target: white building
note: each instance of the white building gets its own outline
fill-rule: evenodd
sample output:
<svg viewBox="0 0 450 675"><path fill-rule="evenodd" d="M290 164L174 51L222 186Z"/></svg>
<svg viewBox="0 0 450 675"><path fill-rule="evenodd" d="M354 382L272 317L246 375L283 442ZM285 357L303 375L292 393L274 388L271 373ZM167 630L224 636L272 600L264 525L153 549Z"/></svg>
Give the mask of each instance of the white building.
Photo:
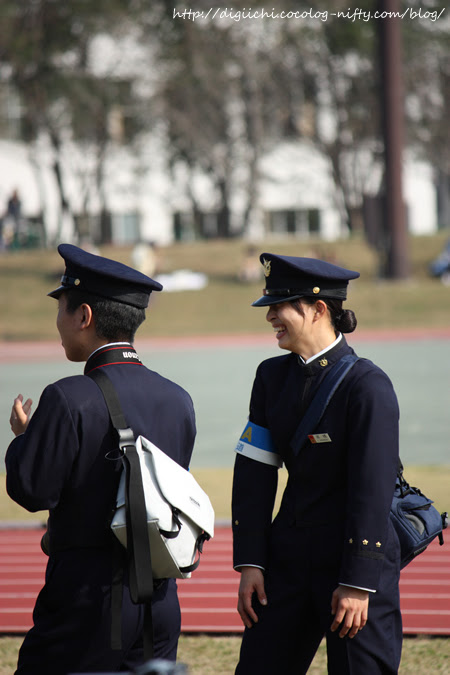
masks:
<svg viewBox="0 0 450 675"><path fill-rule="evenodd" d="M247 234L250 239L262 238L270 234L278 235L289 234L304 238L314 235L330 241L348 235L338 209L335 189L331 176L327 159L307 142L295 143L281 143L260 161L261 180L258 189L258 196ZM148 154L152 156L152 170L136 165L136 159L123 151L109 161L107 187L107 201L111 216L112 240L116 243L130 243L143 239L163 245L170 243L177 237L176 222L185 227L183 238L189 238L190 203L180 184L175 186L164 166L163 152L155 139L149 142ZM32 156L24 144L0 139L0 213L6 209L7 200L14 190L18 191L22 204L22 216L37 220L44 211L50 239L54 237L60 226L60 237L66 241L75 239L73 223L69 217L59 223L59 197L52 169L51 153L42 148ZM406 153L404 167L404 199L406 204L409 229L412 234L431 234L438 228L436 191L432 168L424 162L415 160L410 153ZM66 161L66 191L74 213L80 215L83 211L80 182L74 170L73 149L70 162ZM214 204L210 198L211 190L208 180L199 178L196 189L213 237L215 226ZM99 203L91 198L88 206L92 217L86 227L95 235ZM154 156L162 158L155 167ZM233 216L238 217L239 204ZM374 187L379 182L375 176Z"/></svg>

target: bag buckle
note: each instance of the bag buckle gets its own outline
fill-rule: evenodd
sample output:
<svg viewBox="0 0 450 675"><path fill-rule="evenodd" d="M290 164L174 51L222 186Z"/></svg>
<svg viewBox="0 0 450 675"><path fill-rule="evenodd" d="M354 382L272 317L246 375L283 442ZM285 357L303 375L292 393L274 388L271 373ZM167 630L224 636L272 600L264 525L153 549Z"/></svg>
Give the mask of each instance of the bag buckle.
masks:
<svg viewBox="0 0 450 675"><path fill-rule="evenodd" d="M117 429L119 439L119 443L118 443L120 451L122 455L125 453L125 447L135 446L135 441L134 434L131 428L125 428L123 429Z"/></svg>

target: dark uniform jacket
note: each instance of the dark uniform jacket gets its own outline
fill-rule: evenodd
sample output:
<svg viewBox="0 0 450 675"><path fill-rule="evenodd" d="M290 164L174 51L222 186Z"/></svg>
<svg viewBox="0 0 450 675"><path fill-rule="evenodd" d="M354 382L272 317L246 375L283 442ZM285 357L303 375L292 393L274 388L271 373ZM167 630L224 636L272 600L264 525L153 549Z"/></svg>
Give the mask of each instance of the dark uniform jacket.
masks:
<svg viewBox="0 0 450 675"><path fill-rule="evenodd" d="M315 556L337 556L339 573L337 582L376 591L386 545L392 535L389 514L395 483L398 461L398 404L391 382L384 372L367 359L359 359L347 375L332 399L318 427L310 430L310 434L328 434L329 441L315 444L308 439L295 457L291 442L302 417L324 377L337 360L353 351L343 339L323 355L306 364L294 353L265 360L258 368L251 396L250 421L269 430L277 451L284 461L289 475L278 518L288 528L295 527L296 536L302 537L302 527L323 532L323 551ZM233 489L234 565L255 565L266 569L270 562L269 556L272 514L277 484L277 468L237 454L236 458Z"/></svg>
<svg viewBox="0 0 450 675"><path fill-rule="evenodd" d="M64 378L46 387L25 433L12 440L6 455L7 490L12 499L31 512L49 509L49 545L51 554L47 571L47 595L52 593L55 572L69 576L74 598L64 598L64 585L56 592L63 593L58 608L55 595L40 604L40 615L54 612L60 622L71 621L70 617L64 615L64 601L69 608L77 593L86 605L104 602L94 595L100 592L99 586L109 589L111 582L111 565L107 564L102 573L97 570L96 589L89 589L89 574L95 567L92 561L111 548L113 539L110 524L122 465L116 450L117 446L105 401L99 387L89 376L82 375ZM94 353L87 362L85 372L99 366L99 360L105 353L113 363L101 366L111 380L119 396L125 417L135 434L145 436L183 467L188 468L196 432L193 406L189 394L177 385L142 365L129 344L118 349L115 344ZM75 634L82 626L74 627Z"/></svg>

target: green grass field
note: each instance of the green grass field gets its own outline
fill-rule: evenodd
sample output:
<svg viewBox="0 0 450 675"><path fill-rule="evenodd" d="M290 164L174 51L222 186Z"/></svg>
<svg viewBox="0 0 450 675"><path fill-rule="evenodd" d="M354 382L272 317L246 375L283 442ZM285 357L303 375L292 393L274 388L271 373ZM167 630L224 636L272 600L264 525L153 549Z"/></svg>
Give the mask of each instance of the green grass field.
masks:
<svg viewBox="0 0 450 675"><path fill-rule="evenodd" d="M423 492L434 499L436 508L440 511L450 510L449 488L450 482L450 465L445 466L405 466L405 476L410 484L421 488ZM217 521L229 523L231 519L231 499L232 469L222 468L200 468L193 470L193 475L210 497L215 511ZM47 514L43 511L36 514L29 513L15 503L7 496L5 486L5 475L0 474L0 521L19 521L46 522ZM283 468L280 472L277 500L275 510L278 508L287 477L287 472Z"/></svg>
<svg viewBox="0 0 450 675"><path fill-rule="evenodd" d="M142 337L256 333L267 331L261 312L250 308L250 303L261 294L263 281L248 285L238 283L237 276L246 245L242 242L233 240L174 245L160 250L160 271L165 273L180 269L187 269L208 274L209 284L202 291L154 294L148 319L138 334ZM320 255L333 256L337 263L362 272L361 279L353 283L347 305L355 311L361 329L425 327L449 327L450 289L427 275L428 263L439 254L448 236L448 231L432 237L411 238L411 278L403 283L377 280L377 261L373 252L358 238L332 243L312 242L304 243L294 240L273 241L258 245L258 250L293 255L308 255L311 248L320 249ZM26 340L56 340L55 318L57 305L45 294L56 286L62 273L62 260L55 251L20 251L0 256L0 341ZM233 673L238 657L240 637L183 635L180 641L179 660L187 664L191 675L227 675ZM400 675L450 675L450 640L443 638L406 638ZM441 510L449 507L450 467L411 467L405 469L407 479L435 499L436 507ZM232 472L228 469L197 469L194 475L211 496L218 520L229 521ZM0 520L46 520L46 514L28 514L9 500L5 493L4 476L0 476ZM0 675L9 675L14 669L21 638L5 636L0 638ZM131 250L106 247L100 253L131 264ZM322 645L310 671L312 675L326 674L326 656ZM282 473L280 483L282 489L287 475Z"/></svg>
<svg viewBox="0 0 450 675"><path fill-rule="evenodd" d="M188 636L182 635L179 643L178 658L179 662L186 664L190 675L232 675L238 660L240 644L240 636L214 636L204 635ZM398 675L450 675L450 640L443 638L427 638L409 637L404 640L402 660ZM6 636L0 638L0 675L11 675L16 665L17 653L23 638ZM308 672L311 675L327 675L325 645L322 644Z"/></svg>

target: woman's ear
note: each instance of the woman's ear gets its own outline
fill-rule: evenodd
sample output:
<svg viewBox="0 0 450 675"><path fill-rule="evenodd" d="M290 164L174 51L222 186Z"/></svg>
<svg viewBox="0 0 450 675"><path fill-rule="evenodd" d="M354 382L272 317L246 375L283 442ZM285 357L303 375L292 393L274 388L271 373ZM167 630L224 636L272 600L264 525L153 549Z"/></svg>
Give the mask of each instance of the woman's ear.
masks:
<svg viewBox="0 0 450 675"><path fill-rule="evenodd" d="M328 308L326 304L323 300L318 300L315 304L315 311L314 320L317 320L323 317L327 312Z"/></svg>

